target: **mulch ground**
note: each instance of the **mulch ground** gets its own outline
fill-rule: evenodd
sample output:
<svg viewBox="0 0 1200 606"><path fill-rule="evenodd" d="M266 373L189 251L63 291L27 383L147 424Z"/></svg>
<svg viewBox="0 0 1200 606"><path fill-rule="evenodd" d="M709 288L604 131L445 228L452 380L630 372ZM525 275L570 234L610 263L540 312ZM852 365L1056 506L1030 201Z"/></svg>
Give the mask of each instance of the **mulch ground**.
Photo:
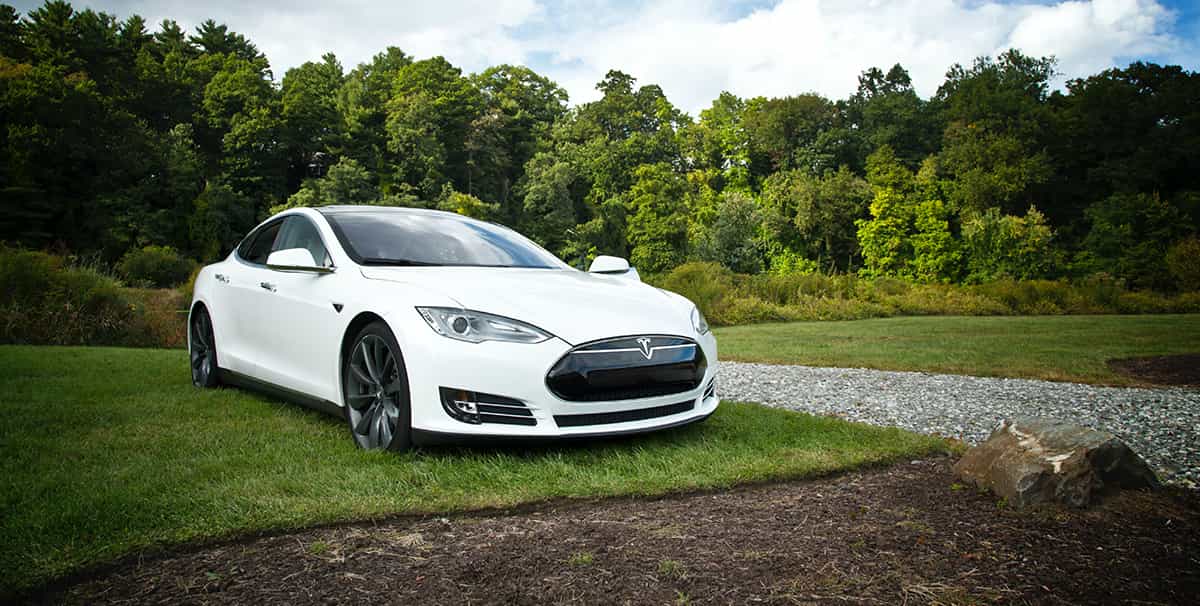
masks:
<svg viewBox="0 0 1200 606"><path fill-rule="evenodd" d="M182 551L142 561L130 560L45 600L87 603L207 603L618 604L846 604L1032 603L1037 604L1194 603L1200 593L1200 494L1193 492L1124 493L1093 510L1042 509L1014 512L992 497L954 483L949 459L942 458L820 479L650 500L625 499L552 503L528 511L389 521L319 529Z"/></svg>
<svg viewBox="0 0 1200 606"><path fill-rule="evenodd" d="M1113 359L1107 360L1107 365L1115 372L1148 384L1157 385L1200 386L1200 354L1175 355Z"/></svg>

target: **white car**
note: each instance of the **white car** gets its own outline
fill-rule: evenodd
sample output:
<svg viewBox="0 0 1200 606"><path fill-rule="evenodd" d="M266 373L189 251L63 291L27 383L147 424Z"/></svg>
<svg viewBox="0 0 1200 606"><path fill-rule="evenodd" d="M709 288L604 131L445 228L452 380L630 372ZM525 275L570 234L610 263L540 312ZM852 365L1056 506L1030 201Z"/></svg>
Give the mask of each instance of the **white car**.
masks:
<svg viewBox="0 0 1200 606"><path fill-rule="evenodd" d="M682 296L643 284L626 260L599 256L587 272L576 270L511 229L449 213L407 208L332 206L286 210L256 227L224 261L204 267L197 277L189 318L189 353L193 382L202 388L227 383L262 389L345 418L359 447L403 450L413 444L486 437L555 438L635 433L682 425L707 418L719 407L715 389L717 344L697 306Z"/></svg>

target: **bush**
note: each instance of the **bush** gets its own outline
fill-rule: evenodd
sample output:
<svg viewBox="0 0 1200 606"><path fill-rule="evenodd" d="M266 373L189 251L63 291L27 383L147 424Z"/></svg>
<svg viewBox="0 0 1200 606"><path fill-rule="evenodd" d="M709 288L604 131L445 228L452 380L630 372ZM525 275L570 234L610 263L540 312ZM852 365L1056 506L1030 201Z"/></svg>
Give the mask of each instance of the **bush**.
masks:
<svg viewBox="0 0 1200 606"><path fill-rule="evenodd" d="M1169 249L1165 259L1169 271L1176 281L1176 286L1182 291L1187 292L1200 291L1200 239L1194 236L1178 242Z"/></svg>
<svg viewBox="0 0 1200 606"><path fill-rule="evenodd" d="M195 283L198 276L202 268L198 264L191 272L186 281L179 286L178 290L181 302L182 309L189 309L193 299Z"/></svg>
<svg viewBox="0 0 1200 606"><path fill-rule="evenodd" d="M119 282L95 269L68 265L63 258L45 253L0 247L0 302L0 343L63 344L153 345L153 336L142 329L140 308L128 300Z"/></svg>
<svg viewBox="0 0 1200 606"><path fill-rule="evenodd" d="M823 297L805 296L800 298L793 307L796 319L824 321L851 320L891 316L896 314L891 308L877 303L861 300Z"/></svg>
<svg viewBox="0 0 1200 606"><path fill-rule="evenodd" d="M648 278L648 281L664 289L683 295L697 305L711 323L719 326L719 308L723 302L734 290L734 273L719 264L712 262L690 262L679 266L659 278Z"/></svg>
<svg viewBox="0 0 1200 606"><path fill-rule="evenodd" d="M922 316L935 315L963 315L968 316L1007 315L1012 313L1011 309L996 300L980 295L959 287L932 285L925 285L914 287L895 295L884 295L879 301L892 310L892 315Z"/></svg>
<svg viewBox="0 0 1200 606"><path fill-rule="evenodd" d="M1200 313L1200 291L1171 297L1151 292L1130 292L1118 281L1104 274L1097 274L1076 283L1059 280L1000 280L972 286L940 284L918 284L895 278L884 277L865 279L854 275L798 274L762 274L750 276L735 274L715 263L688 263L650 282L662 287L683 294L696 302L713 326L792 320L848 320L902 315L909 316L946 315L986 316L1019 314L1037 315L1122 313Z"/></svg>
<svg viewBox="0 0 1200 606"><path fill-rule="evenodd" d="M767 302L753 296L728 298L723 306L713 311L716 319L711 321L716 325L732 325L797 320L803 317L788 307Z"/></svg>
<svg viewBox="0 0 1200 606"><path fill-rule="evenodd" d="M126 253L119 263L119 271L129 282L159 288L165 288L175 286L186 280L196 266L195 262L182 256L172 247L151 245L138 249L132 249Z"/></svg>
<svg viewBox="0 0 1200 606"><path fill-rule="evenodd" d="M1143 314L1166 313L1173 311L1173 305L1164 297L1156 293L1145 291L1124 292L1118 299L1117 310L1124 314Z"/></svg>

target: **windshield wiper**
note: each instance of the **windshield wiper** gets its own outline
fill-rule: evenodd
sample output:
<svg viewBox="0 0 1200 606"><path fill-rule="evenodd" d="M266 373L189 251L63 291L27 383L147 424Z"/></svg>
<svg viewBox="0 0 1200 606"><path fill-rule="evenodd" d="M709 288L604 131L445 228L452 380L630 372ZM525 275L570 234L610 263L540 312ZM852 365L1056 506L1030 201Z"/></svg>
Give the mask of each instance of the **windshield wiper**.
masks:
<svg viewBox="0 0 1200 606"><path fill-rule="evenodd" d="M370 257L361 258L360 264L372 266L439 266L443 264L437 263L398 258Z"/></svg>

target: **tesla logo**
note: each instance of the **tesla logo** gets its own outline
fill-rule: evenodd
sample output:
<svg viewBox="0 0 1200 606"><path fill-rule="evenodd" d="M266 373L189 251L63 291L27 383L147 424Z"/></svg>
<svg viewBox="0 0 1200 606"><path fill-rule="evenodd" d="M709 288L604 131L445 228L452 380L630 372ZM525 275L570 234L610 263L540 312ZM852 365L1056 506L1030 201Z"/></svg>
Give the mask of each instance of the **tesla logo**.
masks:
<svg viewBox="0 0 1200 606"><path fill-rule="evenodd" d="M653 355L653 351L650 345L651 343L651 339L646 337L636 339L638 343L642 354L646 359L650 359Z"/></svg>

